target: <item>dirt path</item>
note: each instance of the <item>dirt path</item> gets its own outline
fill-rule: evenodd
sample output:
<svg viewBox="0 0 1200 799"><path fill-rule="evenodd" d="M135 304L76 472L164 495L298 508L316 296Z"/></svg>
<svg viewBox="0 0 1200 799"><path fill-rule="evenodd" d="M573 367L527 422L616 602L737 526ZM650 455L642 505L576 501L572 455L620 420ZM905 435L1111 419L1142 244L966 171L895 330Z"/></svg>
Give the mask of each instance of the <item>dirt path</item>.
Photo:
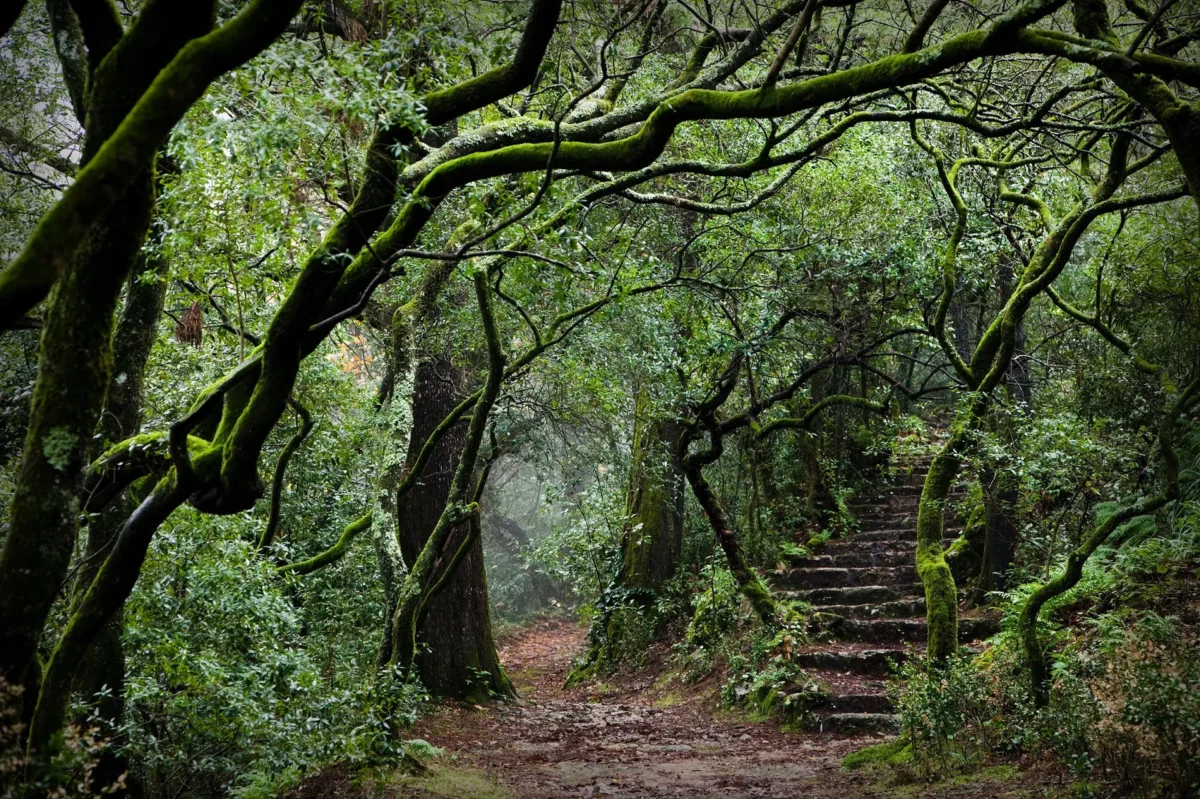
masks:
<svg viewBox="0 0 1200 799"><path fill-rule="evenodd" d="M431 779L403 781L387 792L394 796L486 796L516 799L548 799L552 797L681 797L845 799L892 794L872 786L870 775L842 771L840 757L878 739L780 733L773 723L748 723L713 714L713 700L665 693L644 681L570 690L561 689L571 660L583 647L585 631L565 621L543 622L507 643L499 654L522 697L518 702L487 708L444 707L421 721L412 733L447 751L433 766ZM988 781L961 786L905 786L905 796L972 797L1042 796L1010 781L1002 785Z"/></svg>

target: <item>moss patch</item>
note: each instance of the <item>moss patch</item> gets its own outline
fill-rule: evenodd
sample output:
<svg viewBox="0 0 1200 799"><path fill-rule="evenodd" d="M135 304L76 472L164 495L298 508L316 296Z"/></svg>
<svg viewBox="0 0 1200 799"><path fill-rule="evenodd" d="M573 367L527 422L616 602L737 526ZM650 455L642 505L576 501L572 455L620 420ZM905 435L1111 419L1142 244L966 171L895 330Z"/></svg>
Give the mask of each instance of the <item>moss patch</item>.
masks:
<svg viewBox="0 0 1200 799"><path fill-rule="evenodd" d="M957 776L951 780L952 784L959 785L972 784L982 782L1005 782L1017 779L1020 775L1019 769L1011 765L1004 764L986 768L974 773Z"/></svg>
<svg viewBox="0 0 1200 799"><path fill-rule="evenodd" d="M670 708L684 703L687 699L680 692L670 692L660 697L654 701L653 706L657 708Z"/></svg>
<svg viewBox="0 0 1200 799"><path fill-rule="evenodd" d="M439 765L430 768L427 774L418 776L402 774L391 780L390 786L405 790L400 795L418 797L443 797L447 799L511 799L511 792L483 772L464 767Z"/></svg>
<svg viewBox="0 0 1200 799"><path fill-rule="evenodd" d="M846 756L842 761L842 767L848 770L853 770L870 766L899 766L904 765L912 761L913 755L911 744L901 737L888 742L867 747Z"/></svg>

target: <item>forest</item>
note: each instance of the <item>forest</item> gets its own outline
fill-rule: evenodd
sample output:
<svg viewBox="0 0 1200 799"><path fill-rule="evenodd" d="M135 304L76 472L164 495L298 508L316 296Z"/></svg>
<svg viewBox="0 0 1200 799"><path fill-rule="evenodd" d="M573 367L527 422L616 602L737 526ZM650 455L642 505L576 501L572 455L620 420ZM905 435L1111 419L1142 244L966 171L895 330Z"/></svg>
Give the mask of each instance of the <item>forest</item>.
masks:
<svg viewBox="0 0 1200 799"><path fill-rule="evenodd" d="M1186 0L6 0L0 6L0 631L0 798L635 797L1200 797L1200 1Z"/></svg>

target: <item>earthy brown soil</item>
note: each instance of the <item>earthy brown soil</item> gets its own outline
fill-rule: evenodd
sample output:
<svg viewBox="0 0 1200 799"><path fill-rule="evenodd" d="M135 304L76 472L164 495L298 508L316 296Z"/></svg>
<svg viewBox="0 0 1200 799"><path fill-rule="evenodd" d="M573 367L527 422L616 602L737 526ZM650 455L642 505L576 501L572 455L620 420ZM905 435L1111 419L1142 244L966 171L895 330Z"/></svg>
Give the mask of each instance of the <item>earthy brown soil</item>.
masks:
<svg viewBox="0 0 1200 799"><path fill-rule="evenodd" d="M610 682L569 690L562 688L571 660L584 646L584 631L573 623L548 619L522 631L501 647L501 658L522 696L519 700L486 708L445 705L423 719L411 733L446 751L430 764L430 776L356 780L335 768L309 781L294 795L306 799L329 796L444 797L488 797L514 799L540 799L607 796L748 799L850 799L854 797L892 796L997 799L1054 795L1024 777L999 781L986 778L963 784L883 786L879 774L843 771L839 764L845 754L882 739L782 733L773 722L753 723L716 711L715 685L681 686L656 679L664 669L664 650L651 650L647 668Z"/></svg>

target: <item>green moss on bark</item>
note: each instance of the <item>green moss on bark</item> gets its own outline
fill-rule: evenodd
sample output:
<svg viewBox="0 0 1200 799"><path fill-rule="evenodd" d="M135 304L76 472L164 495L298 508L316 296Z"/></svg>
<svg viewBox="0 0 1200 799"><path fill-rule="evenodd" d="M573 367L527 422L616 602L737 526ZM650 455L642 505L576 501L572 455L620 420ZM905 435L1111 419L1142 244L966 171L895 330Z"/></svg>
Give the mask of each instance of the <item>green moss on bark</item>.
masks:
<svg viewBox="0 0 1200 799"><path fill-rule="evenodd" d="M958 648L957 612L958 608L957 591L954 578L942 547L945 505L959 464L958 450L962 445L962 432L955 432L932 461L922 492L918 509L916 563L918 575L924 587L927 617L927 656L932 664L944 663Z"/></svg>
<svg viewBox="0 0 1200 799"><path fill-rule="evenodd" d="M683 511L683 467L681 454L682 430L678 422L652 414L647 394L639 393L635 411L635 430L632 448L629 484L626 493L626 521L621 540L622 564L618 578L619 586L656 590L673 575L682 545Z"/></svg>

